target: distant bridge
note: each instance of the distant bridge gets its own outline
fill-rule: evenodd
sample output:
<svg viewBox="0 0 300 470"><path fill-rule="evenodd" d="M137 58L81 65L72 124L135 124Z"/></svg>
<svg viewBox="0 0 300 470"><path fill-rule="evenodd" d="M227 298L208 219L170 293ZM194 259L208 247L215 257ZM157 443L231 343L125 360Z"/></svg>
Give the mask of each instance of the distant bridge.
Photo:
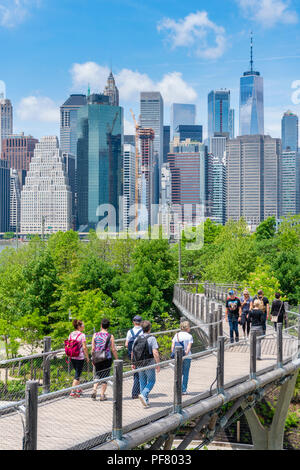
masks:
<svg viewBox="0 0 300 470"><path fill-rule="evenodd" d="M79 399L68 398L72 387L49 393L50 366L61 353L49 351L43 354L42 395L38 395L39 379L27 383L26 398L10 403L2 402L0 406L0 449L75 449L120 450L133 449L140 445L152 441L151 449L172 449L176 430L193 419L197 424L176 448L184 450L201 430L205 435L202 445L212 441L218 432L230 424L237 415L245 414L251 431L254 449L281 449L283 445L284 424L300 366L300 315L289 312L289 328L284 331L279 327L275 335L273 328L268 327L266 336L262 337L262 361L256 361L256 335L232 345L228 341L228 325L224 320L224 303L226 299L227 286L207 284L175 285L173 302L183 317L189 319L193 325L194 338L205 344L205 350L193 351L188 390L188 395L181 396L182 358L178 349L175 359L162 361L160 374L156 374L156 383L150 395L150 408L144 409L139 401L130 399L134 372L122 361L114 361L114 373L109 379L108 398L107 402L91 401L91 392L94 380L82 384L83 396ZM269 390L278 386L282 387L271 427L265 430L259 421L253 408ZM13 361L0 361L0 370L7 372ZM172 338L174 331L164 333L166 338Z"/></svg>

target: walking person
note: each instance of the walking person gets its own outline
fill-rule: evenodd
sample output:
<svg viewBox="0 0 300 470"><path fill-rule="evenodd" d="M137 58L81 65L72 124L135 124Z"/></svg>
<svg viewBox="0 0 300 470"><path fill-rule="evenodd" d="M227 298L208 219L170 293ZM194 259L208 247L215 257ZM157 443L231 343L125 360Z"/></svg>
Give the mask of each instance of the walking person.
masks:
<svg viewBox="0 0 300 470"><path fill-rule="evenodd" d="M145 367L150 366L156 363L157 364L156 371L158 374L160 370L159 364L160 360L158 351L159 347L156 338L151 334L151 323L148 321L143 321L141 325L143 333L136 338L133 345L132 356L132 369L134 370L140 367ZM145 408L149 408L149 395L155 384L156 378L155 368L153 366L152 368L139 372L140 390L139 399Z"/></svg>
<svg viewBox="0 0 300 470"><path fill-rule="evenodd" d="M126 349L127 348L128 352L128 356L131 361L131 357L133 344L135 340L139 335L143 333L142 326L141 328L142 317L138 315L136 315L133 319L133 328L128 331L127 334L125 344ZM132 391L132 399L137 399L140 393L140 389L139 374L135 372L134 377L134 381Z"/></svg>
<svg viewBox="0 0 300 470"><path fill-rule="evenodd" d="M95 378L100 379L105 378L110 376L110 372L113 360L112 354L117 361L118 356L115 344L114 336L110 334L108 330L110 326L110 321L107 319L103 319L101 323L101 328L100 332L96 332L93 336L92 341L92 353L93 363L95 367ZM107 382L101 382L100 401L104 401L108 399L107 398L105 393L107 388ZM98 383L95 383L93 389L91 399L96 400L97 393Z"/></svg>
<svg viewBox="0 0 300 470"><path fill-rule="evenodd" d="M256 354L258 360L261 360L261 336L264 335L263 330L264 318L264 313L261 309L261 303L259 299L255 299L253 302L253 307L250 311L249 313L249 317L251 324L251 332L257 332Z"/></svg>
<svg viewBox="0 0 300 470"><path fill-rule="evenodd" d="M241 316L242 312L240 299L236 296L234 290L229 290L229 296L226 301L225 318L225 322L229 322L230 332L230 342L234 344L234 334L236 343L239 341L239 337L238 322L241 321Z"/></svg>
<svg viewBox="0 0 300 470"><path fill-rule="evenodd" d="M277 324L279 323L283 324L283 320L285 319L286 315L284 302L280 300L281 294L279 293L275 293L275 300L273 300L271 308L271 321L273 322L275 331L277 331Z"/></svg>
<svg viewBox="0 0 300 470"><path fill-rule="evenodd" d="M187 321L185 321L180 324L181 331L175 335L172 341L172 352L174 352L177 343L181 343L183 348L183 352L184 358L183 356L182 374L183 378L182 379L182 394L185 395L187 394L187 389L190 369L191 363L191 349L193 342L193 338L190 332L190 323Z"/></svg>
<svg viewBox="0 0 300 470"><path fill-rule="evenodd" d="M257 294L253 299L252 306L249 308L253 308L253 305L255 300L259 300L260 304L260 308L263 312L264 316L263 329L263 333L265 336L266 332L266 321L268 320L270 311L270 307L268 298L264 296L263 290L259 290Z"/></svg>
<svg viewBox="0 0 300 470"><path fill-rule="evenodd" d="M248 317L252 300L249 293L247 289L245 289L241 298L241 309L242 307L241 323L244 335L244 339L245 338L247 333L247 339L249 336L251 323Z"/></svg>
<svg viewBox="0 0 300 470"><path fill-rule="evenodd" d="M68 341L78 342L79 350L79 355L75 357L71 357L71 362L73 367L75 371L75 376L71 387L80 386L80 379L83 369L85 358L87 363L89 362L89 357L87 348L86 343L86 337L83 332L85 327L83 322L79 320L74 319L73 322L74 331L70 333L69 338L68 336ZM79 387L77 390L73 390L70 394L70 397L74 398L77 397L81 397L82 391Z"/></svg>

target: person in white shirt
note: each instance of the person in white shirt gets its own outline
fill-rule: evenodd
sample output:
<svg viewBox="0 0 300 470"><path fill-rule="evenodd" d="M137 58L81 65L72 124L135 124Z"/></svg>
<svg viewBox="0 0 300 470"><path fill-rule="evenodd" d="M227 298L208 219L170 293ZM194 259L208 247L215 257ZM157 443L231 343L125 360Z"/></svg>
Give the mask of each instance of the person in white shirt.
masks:
<svg viewBox="0 0 300 470"><path fill-rule="evenodd" d="M133 328L128 331L127 334L125 344L126 349L127 348L128 352L128 356L131 361L131 356L133 344L136 338L143 333L142 326L141 328L142 317L138 315L136 315L133 319ZM140 389L139 374L135 372L134 377L134 381L132 391L132 399L136 399L138 398L140 393Z"/></svg>
<svg viewBox="0 0 300 470"><path fill-rule="evenodd" d="M183 345L184 352L183 369L182 392L184 395L187 394L187 388L188 384L189 374L191 363L191 349L193 342L193 338L190 332L190 323L187 321L185 321L180 324L181 331L175 335L172 341L172 352L174 351L176 343L182 343Z"/></svg>

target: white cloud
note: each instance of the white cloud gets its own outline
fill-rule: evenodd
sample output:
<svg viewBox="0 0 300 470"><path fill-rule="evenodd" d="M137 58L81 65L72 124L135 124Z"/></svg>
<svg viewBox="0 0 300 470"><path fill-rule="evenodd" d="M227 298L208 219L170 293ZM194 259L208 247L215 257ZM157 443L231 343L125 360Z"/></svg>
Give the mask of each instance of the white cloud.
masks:
<svg viewBox="0 0 300 470"><path fill-rule="evenodd" d="M184 18L177 21L169 18L166 18L159 22L158 27L157 26L159 32L165 30L169 31L167 39L173 49L177 47L186 47L192 50L199 57L207 59L216 59L220 57L224 54L226 46L226 34L225 29L221 26L219 26L210 20L206 11L198 11L198 12L190 14Z"/></svg>
<svg viewBox="0 0 300 470"><path fill-rule="evenodd" d="M40 4L40 0L0 0L0 26L8 28L12 28L23 22L30 16L30 12L32 8L38 7Z"/></svg>
<svg viewBox="0 0 300 470"><path fill-rule="evenodd" d="M290 2L286 0L236 0L241 8L243 13L245 17L250 18L255 21L259 23L266 28L270 28L274 26L278 23L289 24L296 24L298 21L298 16L296 12L290 8Z"/></svg>
<svg viewBox="0 0 300 470"><path fill-rule="evenodd" d="M19 104L17 108L17 114L18 118L22 121L35 121L51 123L52 122L59 122L60 116L59 111L59 107L51 99L47 97L33 96L29 96L22 99Z"/></svg>
<svg viewBox="0 0 300 470"><path fill-rule="evenodd" d="M152 80L147 74L127 69L122 69L119 73L115 74L115 78L120 94L120 101L125 102L138 101L140 91L160 91L166 104L174 102L184 102L188 103L196 101L197 96L196 91L184 81L181 73L177 72L168 73L163 76L161 80L157 81ZM81 64L74 64L71 70L73 84L72 89L78 91L86 91L89 83L93 92L102 92L106 84L109 73L109 68L93 62L88 62Z"/></svg>

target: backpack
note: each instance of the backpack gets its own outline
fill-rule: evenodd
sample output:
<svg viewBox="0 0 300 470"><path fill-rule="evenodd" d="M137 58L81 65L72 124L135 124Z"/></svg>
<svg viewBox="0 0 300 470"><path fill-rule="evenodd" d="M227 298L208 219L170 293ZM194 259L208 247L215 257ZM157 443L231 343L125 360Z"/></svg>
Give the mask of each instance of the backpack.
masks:
<svg viewBox="0 0 300 470"><path fill-rule="evenodd" d="M266 309L265 305L263 301L263 297L261 300L258 296L255 300L258 300L259 302L259 308L264 314L266 310Z"/></svg>
<svg viewBox="0 0 300 470"><path fill-rule="evenodd" d="M145 365L146 362L147 364L147 360L151 359L154 357L152 353L149 353L149 349L148 338L152 336L140 337L137 337L133 345L132 352L132 360L133 364L141 366Z"/></svg>
<svg viewBox="0 0 300 470"><path fill-rule="evenodd" d="M132 348L133 348L133 344L135 340L143 331L141 328L135 335L132 328L130 331L131 335L131 337L128 342L128 352L129 358L131 358Z"/></svg>
<svg viewBox="0 0 300 470"><path fill-rule="evenodd" d="M175 341L173 350L171 354L171 359L174 359L175 357L175 351L176 347L181 347L183 350L183 357L185 354L184 345L184 341L179 341L179 338L177 333L177 341Z"/></svg>
<svg viewBox="0 0 300 470"><path fill-rule="evenodd" d="M98 350L97 348L92 354L92 361L94 365L100 362L102 362L106 360L107 358L107 350L111 337L111 336L109 333L105 342L103 341Z"/></svg>
<svg viewBox="0 0 300 470"><path fill-rule="evenodd" d="M81 342L77 340L82 333L80 332L76 338L77 339L70 339L70 337L66 340L64 341L65 347L65 352L67 356L71 358L75 358L79 356L81 348Z"/></svg>

